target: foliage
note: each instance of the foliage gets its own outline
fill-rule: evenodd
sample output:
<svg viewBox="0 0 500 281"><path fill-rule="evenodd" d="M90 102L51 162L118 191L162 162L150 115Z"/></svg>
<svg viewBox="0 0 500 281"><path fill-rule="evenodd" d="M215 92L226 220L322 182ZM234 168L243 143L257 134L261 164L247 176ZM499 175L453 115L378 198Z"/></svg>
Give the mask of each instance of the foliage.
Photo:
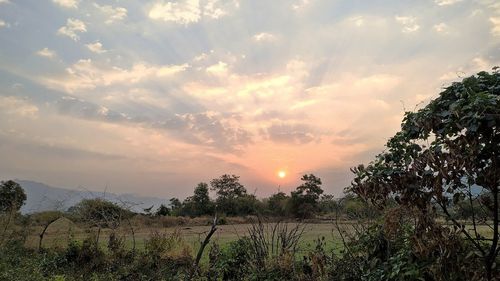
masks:
<svg viewBox="0 0 500 281"><path fill-rule="evenodd" d="M352 169L356 176L349 190L383 208L389 198L394 198L398 204L416 209L421 213L415 217L419 220L420 232L425 233L429 224L433 223L429 215L433 213L433 207L438 206L443 213L475 248L483 259L484 273L487 279L491 280L499 271L494 267L499 251L499 213L500 151L500 74L496 67L492 73L482 72L467 78L446 88L439 96L428 105L416 112L406 112L400 131L387 142L387 150L377 156L375 160L366 167L362 165ZM450 210L452 205L464 204L469 204L473 226L473 231L466 230L453 216ZM485 237L476 230L478 222L490 225L492 232L491 236Z"/></svg>
<svg viewBox="0 0 500 281"><path fill-rule="evenodd" d="M255 212L255 208L256 200L255 196L248 195L246 189L239 181L239 176L225 174L220 177L210 181L211 190L215 191L217 195L216 204L216 211L228 215L247 215Z"/></svg>
<svg viewBox="0 0 500 281"><path fill-rule="evenodd" d="M194 191L193 196L188 197L183 203L182 214L187 216L194 217L206 215L212 215L214 210L213 202L210 200L209 193L208 184L202 182L198 184Z"/></svg>
<svg viewBox="0 0 500 281"><path fill-rule="evenodd" d="M317 212L318 208L318 201L323 191L321 187L322 182L320 178L312 174L305 175L300 179L304 182L299 186L291 193L290 204L290 211L295 217L302 218L308 218L313 216Z"/></svg>
<svg viewBox="0 0 500 281"><path fill-rule="evenodd" d="M182 210L182 202L177 198L171 198L170 200L170 204L169 204L171 209L172 215L180 215L180 214Z"/></svg>
<svg viewBox="0 0 500 281"><path fill-rule="evenodd" d="M155 216L159 217L157 216L166 216L170 215L170 209L166 206L162 204L161 204L159 208L156 210L155 215Z"/></svg>
<svg viewBox="0 0 500 281"><path fill-rule="evenodd" d="M26 199L26 195L22 187L17 183L11 180L7 180L9 181L4 181L0 182L0 213L6 213L17 212L21 207L24 203Z"/></svg>
<svg viewBox="0 0 500 281"><path fill-rule="evenodd" d="M96 199L85 199L81 201L76 205L72 207L69 211L72 216L76 219L99 227L109 227L114 228L118 227L121 223L123 219L130 218L133 214L132 212L126 209L121 207L114 203L103 199L98 198Z"/></svg>

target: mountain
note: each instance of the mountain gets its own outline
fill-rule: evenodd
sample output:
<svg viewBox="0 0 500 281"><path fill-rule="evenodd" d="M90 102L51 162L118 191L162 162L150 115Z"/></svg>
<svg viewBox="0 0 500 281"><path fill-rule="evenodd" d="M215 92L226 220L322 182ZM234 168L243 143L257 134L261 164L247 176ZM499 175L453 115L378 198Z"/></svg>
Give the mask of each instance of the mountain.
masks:
<svg viewBox="0 0 500 281"><path fill-rule="evenodd" d="M75 205L83 199L103 198L107 200L121 205L128 206L132 211L139 212L143 211L144 208L148 208L154 205L154 210L161 205L159 204L165 204L169 201L166 199L151 197L147 197L131 194L117 194L84 190L75 190L64 188L50 186L42 183L26 180L18 180L14 180L21 185L27 195L27 199L21 210L22 213L30 213L49 210L66 210L70 207Z"/></svg>

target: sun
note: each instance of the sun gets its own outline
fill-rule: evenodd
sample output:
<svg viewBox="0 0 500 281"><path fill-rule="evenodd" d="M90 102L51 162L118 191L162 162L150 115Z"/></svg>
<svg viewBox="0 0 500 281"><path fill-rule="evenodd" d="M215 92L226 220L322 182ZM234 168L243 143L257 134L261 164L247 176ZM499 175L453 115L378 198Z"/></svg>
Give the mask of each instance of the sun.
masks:
<svg viewBox="0 0 500 281"><path fill-rule="evenodd" d="M282 170L278 172L278 177L281 178L285 178L286 176L286 172Z"/></svg>

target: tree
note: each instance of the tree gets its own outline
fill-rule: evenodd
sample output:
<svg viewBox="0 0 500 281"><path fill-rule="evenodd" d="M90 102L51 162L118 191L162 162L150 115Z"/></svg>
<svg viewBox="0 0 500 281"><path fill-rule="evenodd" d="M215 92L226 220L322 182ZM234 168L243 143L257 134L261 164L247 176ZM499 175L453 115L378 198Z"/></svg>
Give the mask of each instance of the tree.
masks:
<svg viewBox="0 0 500 281"><path fill-rule="evenodd" d="M211 215L213 212L213 205L210 199L209 194L208 184L202 182L198 184L194 191L194 195L187 198L186 199L183 204L183 213L193 217L197 216L206 215Z"/></svg>
<svg viewBox="0 0 500 281"><path fill-rule="evenodd" d="M6 181L2 181L0 184L0 213L7 213L15 212L19 211L22 206L27 198L25 193L22 187L17 183L11 180Z"/></svg>
<svg viewBox="0 0 500 281"><path fill-rule="evenodd" d="M234 175L230 175L224 174L220 178L211 180L210 184L212 190L216 191L218 198L226 199L230 199L242 196L247 193L246 189L243 185L239 183L239 176Z"/></svg>
<svg viewBox="0 0 500 281"><path fill-rule="evenodd" d="M320 212L326 214L330 213L334 213L337 210L338 206L337 202L332 194L323 194L320 198L318 204L318 208Z"/></svg>
<svg viewBox="0 0 500 281"><path fill-rule="evenodd" d="M230 215L238 215L237 207L235 203L236 199L243 197L247 195L247 191L243 185L239 183L239 176L234 175L230 175L224 174L219 178L211 180L210 185L212 190L214 190L218 196L216 200L216 206L217 210Z"/></svg>
<svg viewBox="0 0 500 281"><path fill-rule="evenodd" d="M170 214L170 209L166 206L163 204L161 204L159 208L156 210L155 215L156 216L169 216Z"/></svg>
<svg viewBox="0 0 500 281"><path fill-rule="evenodd" d="M181 201L177 198L176 199L175 197L170 199L170 206L171 212L173 216L177 216L181 214L180 213L182 209L183 205Z"/></svg>
<svg viewBox="0 0 500 281"><path fill-rule="evenodd" d="M96 242L98 242L100 234L102 228L111 228L113 232L121 225L124 220L129 222L129 218L135 214L129 210L123 208L112 202L99 198L94 199L84 199L70 209L70 213L76 218L94 227L98 227L97 232Z"/></svg>
<svg viewBox="0 0 500 281"><path fill-rule="evenodd" d="M286 214L286 205L290 197L285 194L285 193L280 191L270 196L267 202L268 206L268 208L273 215L280 216L285 216Z"/></svg>
<svg viewBox="0 0 500 281"><path fill-rule="evenodd" d="M420 212L417 225L421 227L417 233L425 236L432 221L433 207L439 207L443 213L461 232L467 241L471 243L483 261L486 278L490 280L494 278L495 262L499 253L499 207L500 163L500 74L495 67L492 73L482 72L453 84L440 93L438 98L416 112L406 112L399 132L386 143L387 150L380 154L367 166L361 165L352 169L356 176L349 190L379 206L383 207L388 198L394 198L398 204L412 208ZM450 209L451 205L468 204L472 226L470 230L454 218ZM478 221L488 225L492 232L488 235L477 230Z"/></svg>
<svg viewBox="0 0 500 281"><path fill-rule="evenodd" d="M290 209L291 213L297 217L302 218L307 218L313 216L316 211L317 213L318 201L323 191L321 187L322 183L320 178L312 174L306 175L305 174L301 179L304 183L297 187L295 191L291 192Z"/></svg>
<svg viewBox="0 0 500 281"><path fill-rule="evenodd" d="M6 219L4 223L2 232L0 238L0 246L2 245L4 240L7 233L8 228L15 214L19 211L21 207L24 203L27 197L22 187L17 183L11 180L0 182L0 215L2 214L6 215Z"/></svg>
<svg viewBox="0 0 500 281"><path fill-rule="evenodd" d="M60 219L64 217L63 213L59 211L43 211L34 214L30 216L30 219L35 223L42 226L42 230L39 234L39 238L38 249L41 250L42 248L43 239L45 235L47 230L50 226L51 225Z"/></svg>

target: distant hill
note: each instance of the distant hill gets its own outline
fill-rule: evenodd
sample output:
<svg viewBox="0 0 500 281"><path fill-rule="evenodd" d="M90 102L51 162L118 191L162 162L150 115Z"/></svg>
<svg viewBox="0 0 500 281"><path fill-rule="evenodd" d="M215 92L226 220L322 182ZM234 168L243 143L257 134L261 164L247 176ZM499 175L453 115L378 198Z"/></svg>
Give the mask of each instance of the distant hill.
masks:
<svg viewBox="0 0 500 281"><path fill-rule="evenodd" d="M168 203L168 200L154 197L146 197L130 194L117 194L100 192L96 192L84 190L76 190L51 186L37 182L25 180L18 180L14 180L21 185L27 194L27 199L25 204L21 209L21 213L31 213L39 211L54 210L65 210L81 201L83 199L102 198L120 204L125 204L130 207L132 211L140 212L144 209L155 205L154 209L160 206L160 204L164 204Z"/></svg>

